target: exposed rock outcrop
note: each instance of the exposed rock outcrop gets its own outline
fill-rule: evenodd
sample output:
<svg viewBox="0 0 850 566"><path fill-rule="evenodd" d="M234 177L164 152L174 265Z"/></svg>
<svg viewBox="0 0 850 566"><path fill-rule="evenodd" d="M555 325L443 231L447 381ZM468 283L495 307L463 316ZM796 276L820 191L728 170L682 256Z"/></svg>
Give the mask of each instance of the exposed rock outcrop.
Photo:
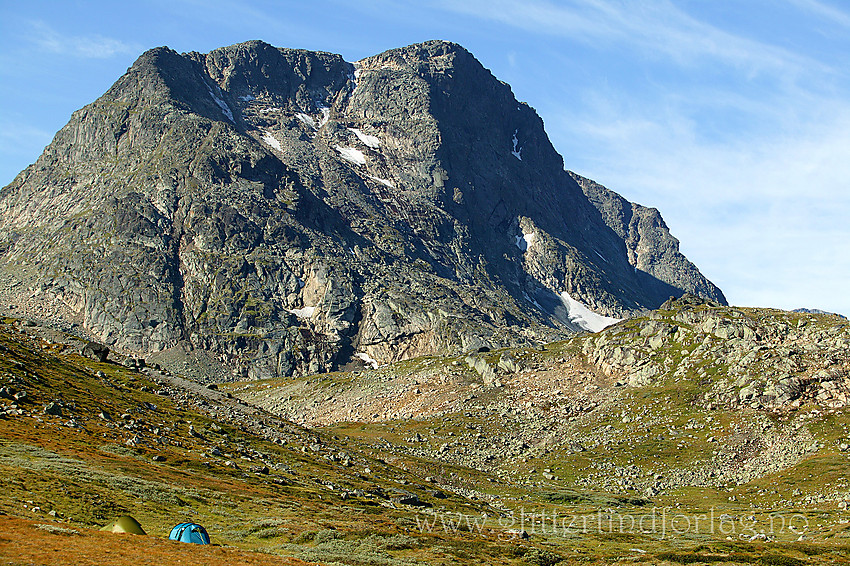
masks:
<svg viewBox="0 0 850 566"><path fill-rule="evenodd" d="M786 410L811 401L827 407L842 408L850 405L850 327L844 319L836 315L730 308L689 295L676 299L670 299L648 317L631 320L584 340L583 351L589 361L608 375L621 378L633 386L641 386L694 376L704 380L705 390L701 400L709 407L744 408Z"/></svg>
<svg viewBox="0 0 850 566"><path fill-rule="evenodd" d="M329 371L362 352L382 363L428 353L549 341L585 329L569 306L579 304L608 317L621 317L658 306L666 297L689 291L723 302L722 294L682 257L660 218L605 192L606 198L642 220L622 229L576 184L546 136L541 119L462 47L439 40L397 49L350 64L337 55L278 48L255 41L202 53L179 54L165 47L147 51L101 98L75 113L38 160L0 192L0 275L8 292L81 324L95 339L118 351L148 353L178 347L208 351L237 376L263 377Z"/></svg>

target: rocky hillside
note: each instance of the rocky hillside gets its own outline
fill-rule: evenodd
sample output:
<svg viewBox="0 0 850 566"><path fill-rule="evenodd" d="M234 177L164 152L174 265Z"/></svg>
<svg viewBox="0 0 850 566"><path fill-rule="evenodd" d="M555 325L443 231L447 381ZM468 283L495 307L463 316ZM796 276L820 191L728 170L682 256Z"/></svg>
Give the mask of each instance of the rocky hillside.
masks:
<svg viewBox="0 0 850 566"><path fill-rule="evenodd" d="M129 565L146 563L411 565L492 564L511 566L634 563L671 565L690 564L839 565L850 561L847 412L826 405L808 392L781 410L735 409L693 401L705 389L700 376L658 376L652 385L634 386L586 361L581 344L598 351L617 347L582 338L535 348L483 352L467 357L430 357L401 361L375 370L204 387L175 373L108 353L104 361L80 338L27 320L0 318L0 464L4 488L0 494L0 561L13 564L87 564ZM834 319L748 311L758 329L793 321L787 340L828 336L824 348L843 337L833 333ZM333 422L325 429L307 429L233 397L230 391L280 412L299 405L298 420L340 420L343 408L369 415L364 422ZM649 316L615 326L607 338L648 351L654 335L640 333L660 321ZM196 548L165 540L172 526L189 519L206 526L214 546ZM122 535L94 530L127 513L140 520L148 536ZM707 319L728 320L730 310L703 306ZM419 418L394 418L420 404ZM659 313L666 321L676 315L676 308ZM281 386L291 391L273 400ZM497 379L487 382L488 366Z"/></svg>
<svg viewBox="0 0 850 566"><path fill-rule="evenodd" d="M146 52L101 98L75 113L38 160L0 192L0 289L4 303L35 317L74 324L115 349L137 352L199 351L236 376L264 377L329 371L358 359L378 364L425 354L547 342L658 306L667 298L689 292L723 303L723 294L683 257L657 212L633 204L587 180L570 175L546 136L541 118L459 45L435 41L389 51L352 64L337 55L278 48L256 41L201 53L180 54L163 47Z"/></svg>
<svg viewBox="0 0 850 566"><path fill-rule="evenodd" d="M742 408L785 410L798 407L807 402L815 402L830 408L845 408L850 402L850 325L838 315L810 313L791 313L761 309L720 308L686 296L674 301L670 300L640 325L614 327L584 341L583 351L594 364L608 374L619 376L633 386L647 385L670 379L679 380L693 374L710 386L701 400L709 407Z"/></svg>
<svg viewBox="0 0 850 566"><path fill-rule="evenodd" d="M470 534L417 532L414 515L437 511L474 516L493 511L485 504L468 500L451 489L394 467L343 440L303 429L215 391L153 367L127 369L112 354L106 362L80 356L78 338L28 321L0 318L0 458L4 487L0 497L0 559L7 564L54 564L89 564L192 563L215 564L450 564L461 555L492 564L510 548L465 549ZM165 540L172 526L189 519L205 525L215 546L198 549L188 556L186 546ZM125 513L138 519L149 536L119 535L95 531Z"/></svg>
<svg viewBox="0 0 850 566"><path fill-rule="evenodd" d="M720 501L744 500L755 505L782 508L813 504L848 505L850 488L845 479L850 451L850 324L839 316L760 309L729 308L686 295L644 316L623 321L601 332L538 348L503 349L451 357L427 357L363 372L235 384L232 392L247 401L301 423L368 439L385 450L491 472L507 483L614 492L625 490L643 498L672 493L679 502L692 487ZM822 477L812 480L810 470L821 469Z"/></svg>

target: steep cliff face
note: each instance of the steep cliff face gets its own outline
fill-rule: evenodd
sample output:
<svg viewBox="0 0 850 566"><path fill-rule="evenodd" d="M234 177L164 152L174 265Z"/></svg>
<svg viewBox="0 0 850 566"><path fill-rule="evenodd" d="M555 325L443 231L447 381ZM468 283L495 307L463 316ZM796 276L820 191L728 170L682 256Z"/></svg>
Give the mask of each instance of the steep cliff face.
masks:
<svg viewBox="0 0 850 566"><path fill-rule="evenodd" d="M181 344L210 351L239 373L258 377L330 370L360 354L383 362L422 354L555 339L593 326L595 314L620 317L652 307L685 290L723 302L722 294L682 256L660 217L608 193L584 191L563 166L533 109L516 101L509 87L495 79L471 54L455 44L435 41L386 52L350 65L337 55L276 48L258 41L201 53L178 54L164 47L148 51L100 99L75 113L40 158L0 192L0 260L5 281L35 290L106 343L132 351L153 352ZM614 203L639 221L615 222L601 200Z"/></svg>
<svg viewBox="0 0 850 566"><path fill-rule="evenodd" d="M710 298L726 305L726 300L721 290L699 272L698 268L679 251L679 241L671 235L669 229L657 209L645 207L628 201L615 192L591 180L570 172L589 200L600 212L604 221L625 243L629 262L635 269L696 296Z"/></svg>

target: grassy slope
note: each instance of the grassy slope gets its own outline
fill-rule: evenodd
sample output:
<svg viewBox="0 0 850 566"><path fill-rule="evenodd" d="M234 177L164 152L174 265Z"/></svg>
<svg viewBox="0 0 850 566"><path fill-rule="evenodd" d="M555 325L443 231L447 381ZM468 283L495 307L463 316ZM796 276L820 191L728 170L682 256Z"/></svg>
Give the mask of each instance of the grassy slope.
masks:
<svg viewBox="0 0 850 566"><path fill-rule="evenodd" d="M11 388L28 394L17 406L25 413L0 416L0 474L2 478L0 555L6 563L49 563L50 551L68 556L66 563L89 563L94 553L103 552L110 564L143 564L155 555L158 563L184 560L186 549L173 543L86 531L126 512L137 517L153 537L164 537L173 524L190 519L204 524L221 548L205 550L199 563L266 563L266 553L286 556L289 563L273 556L274 563L413 564L485 563L500 564L609 563L616 560L673 564L700 561L748 564L841 564L850 554L837 511L802 510L811 523L814 542L725 540L724 535L693 532L673 536L671 515L657 515L654 532L618 532L617 522L651 515L653 504L693 515L729 497L728 493L683 490L648 503L627 490L615 492L577 487L573 480L583 468L607 458L626 458L604 444L576 455L554 450L499 465L512 473L505 476L392 449L416 432L462 435L488 422L471 411L430 420L341 424L323 432L287 429L289 441L283 446L269 442L238 423L213 420L201 406L176 394L157 395L161 385L143 374L82 358L4 327L0 328L0 376ZM812 467L812 481L839 481L847 460L824 454L800 464ZM434 514L389 500L393 489L412 490L441 514ZM664 408L681 425L698 416L701 409L671 400ZM737 515L752 511L762 523L771 509L752 510L744 501L727 508ZM621 426L615 419L576 421L578 427ZM648 397L621 399L618 403L652 403L665 395L661 389ZM54 400L62 401L63 416L45 415L42 407ZM329 456L343 449L357 462L349 468ZM627 458L642 465L652 460L653 443L644 444L644 456ZM433 476L448 498L437 498L425 476ZM493 503L515 514L500 517L487 502L494 495ZM35 527L38 523L73 529L81 534ZM557 476L552 481L539 477L544 465ZM512 528L532 533L529 541L518 539ZM736 487L741 497L759 484ZM783 482L781 473L764 484ZM310 447L316 440L323 447L315 453ZM6 398L0 404L11 408L14 400ZM835 424L824 423L825 435ZM258 469L271 463L268 474ZM562 521L574 515L572 526Z"/></svg>
<svg viewBox="0 0 850 566"><path fill-rule="evenodd" d="M151 535L165 537L173 524L190 519L206 525L216 543L311 559L324 557L354 557L364 563L404 563L407 556L431 563L449 562L457 551L466 554L465 534L420 536L414 529L417 509L390 502L393 488L416 492L425 501L433 501L418 478L371 458L369 469L343 466L318 455L297 441L280 447L224 422L216 422L185 404L153 393L159 386L143 375L110 363L102 364L74 355L66 355L2 328L0 332L0 374L29 395L17 405L25 414L0 417L0 474L3 480L0 508L4 514L61 522L73 527L97 527L126 512L137 518ZM455 512L479 514L477 506L456 496L438 503ZM512 558L500 558L503 548L489 549L484 545L476 551L496 563L510 563ZM43 406L61 399L63 416L44 415ZM265 462L274 463L269 474L250 471ZM4 558L14 558L15 550L8 545L3 548ZM221 447L222 458L210 456L210 446ZM139 444L127 447L126 440L136 438ZM98 417L101 412L108 413L112 422ZM15 406L11 399L4 399L5 408ZM199 437L188 434L190 422Z"/></svg>
<svg viewBox="0 0 850 566"><path fill-rule="evenodd" d="M611 342L624 348L644 349L654 364L667 369L652 384L636 387L614 387L618 377L601 373L581 354L586 337L547 346L544 351L529 349L490 352L482 355L492 366L507 352L528 368L519 377L503 376L509 386L503 390L479 389L471 401L412 420L379 420L364 412L362 422L335 422L324 427L331 433L356 439L362 451L384 452L386 458L421 474L442 474L441 480L468 489L513 511L516 519L524 511L577 515L597 526L600 510L605 525L642 517L654 509L668 509L668 518L680 514L692 521L699 519L700 528L670 538L670 530L678 524L667 522L667 539L661 539L658 526L649 533L580 534L547 529L530 521L523 523L568 556L621 556L636 548L687 562L696 560L695 551L711 562L731 553L737 562L792 563L799 559L840 563L849 559L850 515L837 504L850 493L850 459L837 448L847 437L850 416L842 409L827 409L810 402L786 412L706 405L705 392L727 380L728 364L714 352L725 344L676 319L677 312L655 312L652 320L680 326L681 332L662 346L649 350L640 331L649 320L628 321L609 331ZM462 358L412 360L356 375L315 376L230 386L236 394L257 401L280 390L289 394L282 411L308 407L315 399L332 398L341 404L346 392L366 401L377 392L391 399L392 390L415 383L425 393L437 381L454 380L459 398L470 394L468 370ZM738 318L758 328L779 326L835 335L847 326L829 317L753 309L722 309L708 314ZM476 463L482 472L458 464L452 450L440 451L442 444L457 442L460 448L498 442L523 426L530 429L531 445L519 454ZM601 388L594 409L558 413L559 398L539 397L529 383L540 381L540 391L564 387L577 375L581 386L592 384ZM646 476L660 477L661 490L638 507L629 504L645 498ZM757 550L747 539L764 532L773 540ZM673 372L687 356L693 368L682 376ZM773 453L788 460L773 471L768 470ZM505 406L521 414L528 403L523 419L507 420ZM753 477L735 475L736 470L754 466L758 462ZM579 452L570 447L571 440L583 445ZM578 388L561 395L565 398L582 391ZM410 441L417 432L423 440Z"/></svg>

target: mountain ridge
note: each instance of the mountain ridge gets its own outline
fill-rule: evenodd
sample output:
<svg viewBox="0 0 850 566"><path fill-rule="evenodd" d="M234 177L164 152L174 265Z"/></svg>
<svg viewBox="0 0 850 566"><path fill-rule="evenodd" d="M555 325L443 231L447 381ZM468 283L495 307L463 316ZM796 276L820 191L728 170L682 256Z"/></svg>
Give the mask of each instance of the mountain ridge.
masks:
<svg viewBox="0 0 850 566"><path fill-rule="evenodd" d="M623 239L573 178L546 136L541 118L465 49L449 42L433 41L395 49L350 64L334 54L279 48L255 41L200 53L179 54L165 47L148 50L100 99L76 112L39 159L0 192L0 260L7 298L20 300L20 287L62 319L78 323L100 341L127 351L155 352L183 345L211 352L237 375L267 376L311 373L343 366L358 352L383 362L432 353L550 341L583 330L569 306L578 303L604 316L621 317L651 308L686 291L726 303L722 293L683 257L659 216L644 215L653 226Z"/></svg>

